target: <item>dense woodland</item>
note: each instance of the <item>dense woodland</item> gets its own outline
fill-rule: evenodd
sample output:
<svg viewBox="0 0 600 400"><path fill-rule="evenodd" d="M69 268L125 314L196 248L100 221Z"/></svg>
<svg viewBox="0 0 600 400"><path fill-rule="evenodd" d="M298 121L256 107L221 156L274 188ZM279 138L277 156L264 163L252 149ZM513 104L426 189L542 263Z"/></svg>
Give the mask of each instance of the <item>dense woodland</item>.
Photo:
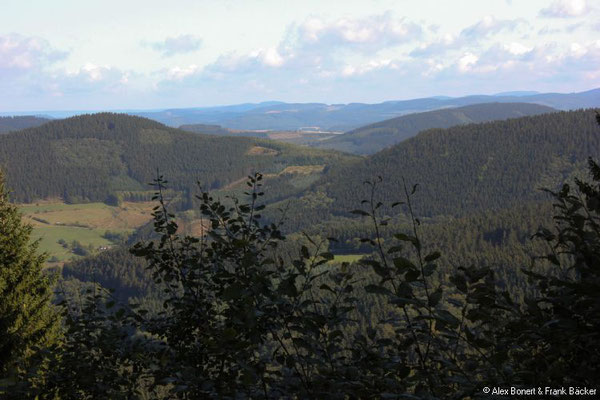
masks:
<svg viewBox="0 0 600 400"><path fill-rule="evenodd" d="M68 202L103 201L110 195L122 191L144 191L155 176L157 168L169 178L171 188L180 191L196 187L196 181L208 188L219 188L239 179L256 170L275 174L289 165L331 164L348 156L328 151L301 148L276 142L245 138L219 137L192 134L166 127L156 122L137 117L107 113L75 117L51 122L40 127L0 136L0 161L12 190L13 201L28 202L42 198L59 197ZM259 151L251 152L252 147L257 147Z"/></svg>
<svg viewBox="0 0 600 400"><path fill-rule="evenodd" d="M0 152L13 200L29 200L51 195L80 200L106 199L110 194L146 195L151 180L157 203L153 221L114 248L43 273L44 258L30 241L31 229L23 225L0 176L0 222L0 275L0 309L0 373L0 395L9 398L80 399L319 398L480 398L484 386L529 388L571 386L594 388L600 371L600 319L600 167L592 160L600 155L600 118L592 110L558 113L427 131L366 159L260 140L187 134L144 119L110 114L77 117L0 137ZM37 170L34 179L58 179L62 194L47 184L38 189L25 174L26 164L9 155L32 148L26 160L40 159L47 170ZM177 229L182 213L207 220L209 228L204 235L188 236ZM286 166L318 166L310 173L280 173ZM336 261L336 254L359 254L362 260L349 264ZM23 308L20 301L25 292L31 297ZM195 179L211 184L194 186ZM247 182L236 182L249 173Z"/></svg>
<svg viewBox="0 0 600 400"><path fill-rule="evenodd" d="M39 126L49 121L49 119L40 117L32 116L11 116L9 117L0 117L0 134L24 129Z"/></svg>
<svg viewBox="0 0 600 400"><path fill-rule="evenodd" d="M420 216L451 215L464 215L473 211L504 208L545 198L540 187L553 187L585 170L585 160L587 156L600 157L600 140L593 110L556 113L441 129L429 130L388 149L348 166L334 167L315 185L332 201L333 213L343 213L355 208L356 200L365 198L368 192L364 186L355 184L381 176L384 180L380 186L380 198L390 203L398 200L398 194L402 193L403 179L409 184L421 183L418 210Z"/></svg>
<svg viewBox="0 0 600 400"><path fill-rule="evenodd" d="M536 104L516 103L485 103L455 108L445 109L407 115L386 120L365 126L314 144L318 147L338 150L356 154L373 154L387 147L391 146L411 137L424 130L435 128L448 128L452 126L506 119L552 112L552 108Z"/></svg>
<svg viewBox="0 0 600 400"><path fill-rule="evenodd" d="M395 243L383 244L377 232L370 240L375 254L361 262L362 267L329 264L333 256L318 238L309 236L293 258L286 262L278 248L287 241L274 225L261 225L260 220L261 175L250 177L249 202L228 207L207 193L200 194L201 211L211 221L212 229L204 238L179 237L162 197L163 180L157 179L159 205L155 212L155 228L159 241L138 242L130 252L146 261L154 285L164 288L154 307L148 303L124 303L93 281L81 295L63 290L64 337L56 332L56 324L48 325L19 345L13 340L4 341L3 379L0 388L7 398L270 398L450 398L481 397L483 385L514 387L524 391L551 385L564 385L593 391L598 369L600 321L597 316L600 255L600 167L590 159L591 182L575 181L579 195L567 185L554 194L556 228L538 230L537 239L549 245L535 266L522 268L526 277L520 299L506 290L493 269L483 264L443 270L440 251L427 251L415 215L409 210L410 227L394 235ZM27 284L46 287L38 262L18 265L12 271L29 271ZM372 220L374 229L385 226L377 213L378 205L369 199L359 214ZM6 249L21 254L33 254L27 242L13 240L7 231ZM3 314L10 325L16 321L11 312L22 313L12 300ZM2 218L9 217L18 228L15 209L5 201ZM406 190L404 200L411 211L414 191ZM32 350L29 357L24 357L23 346ZM3 279L12 279L3 267ZM575 275L560 273L571 268Z"/></svg>

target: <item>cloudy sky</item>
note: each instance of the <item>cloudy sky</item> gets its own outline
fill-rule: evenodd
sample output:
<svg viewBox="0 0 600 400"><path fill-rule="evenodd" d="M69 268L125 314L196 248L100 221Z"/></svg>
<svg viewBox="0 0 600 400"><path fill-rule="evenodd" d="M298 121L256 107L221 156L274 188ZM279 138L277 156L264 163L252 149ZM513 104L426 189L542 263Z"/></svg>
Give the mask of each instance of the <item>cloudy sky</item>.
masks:
<svg viewBox="0 0 600 400"><path fill-rule="evenodd" d="M321 0L169 0L0 0L0 111L83 110L189 107L268 101L345 103L352 102L374 102L440 95L488 94L517 90L572 92L600 87L600 0Z"/></svg>

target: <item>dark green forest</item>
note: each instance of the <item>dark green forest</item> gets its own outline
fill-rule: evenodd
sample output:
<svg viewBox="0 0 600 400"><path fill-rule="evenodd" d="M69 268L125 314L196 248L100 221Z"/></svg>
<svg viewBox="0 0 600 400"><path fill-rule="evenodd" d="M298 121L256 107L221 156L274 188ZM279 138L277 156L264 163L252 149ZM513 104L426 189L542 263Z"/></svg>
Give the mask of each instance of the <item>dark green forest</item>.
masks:
<svg viewBox="0 0 600 400"><path fill-rule="evenodd" d="M0 162L12 191L12 201L27 202L50 197L61 197L67 202L103 201L111 194L121 191L145 191L159 168L169 178L171 188L180 191L190 190L199 182L207 188L219 188L259 170L265 173L276 173L291 165L331 164L349 157L339 153L305 148L257 139L196 135L171 128L150 120L119 114L104 113L74 117L63 120L52 121L40 127L0 136ZM253 147L268 149L265 153L251 151Z"/></svg>
<svg viewBox="0 0 600 400"><path fill-rule="evenodd" d="M373 154L387 147L391 146L411 137L424 130L435 128L447 128L457 125L476 123L548 113L556 110L538 104L516 103L484 103L461 107L411 114L390 119L361 127L315 144L318 147L338 150L356 154Z"/></svg>
<svg viewBox="0 0 600 400"><path fill-rule="evenodd" d="M398 194L402 192L403 181L422 184L419 196L418 214L422 216L448 215L459 216L478 210L493 210L544 199L541 187L554 187L584 171L587 156L600 157L600 138L593 110L556 113L441 129L428 130L397 145L348 166L334 167L315 186L327 196L335 207L331 212L342 214L354 208L356 199L364 199L368 192L364 186L355 183L373 179L380 175L384 179L379 191L381 198L390 203L398 200Z"/></svg>
<svg viewBox="0 0 600 400"><path fill-rule="evenodd" d="M237 201L229 208L206 192L199 194L201 212L211 221L212 229L204 238L180 237L161 194L165 184L160 176L156 179L158 206L154 214L157 240L137 242L130 253L145 260L153 284L163 288L154 305L147 302L125 303L93 281L79 295L62 284L64 336L52 338L50 345L30 345L33 355L23 359L21 348L9 341L5 347L14 360L4 366L0 389L7 398L372 398L482 398L483 386L515 387L524 397L539 388L567 385L596 394L594 385L598 372L598 327L600 240L600 167L590 159L589 168L593 180L575 181L576 192L567 184L553 194L555 228L540 228L533 237L548 245L533 264L521 268L525 283L519 299L505 289L490 266L445 266L440 252L426 250L418 221L412 210L415 190L404 188L409 228L394 234L394 243L384 244L378 230L385 225L377 212L379 203L367 199L357 213L372 221L375 234L368 241L375 252L357 265L331 265L333 255L327 251L327 241L308 236L307 245L285 250L286 239L275 225L260 224L261 174L249 178L248 202ZM9 205L3 215L17 215ZM374 195L378 183L370 182Z"/></svg>
<svg viewBox="0 0 600 400"><path fill-rule="evenodd" d="M10 117L0 117L0 134L24 129L39 126L51 120L41 117L31 116L12 116Z"/></svg>
<svg viewBox="0 0 600 400"><path fill-rule="evenodd" d="M522 392L510 398L545 397L544 388L576 387L596 390L600 356L600 166L600 117L592 109L428 130L378 153L364 158L256 139L188 134L145 119L112 114L76 117L0 137L0 158L7 177L0 173L0 222L0 250L0 396L10 399L198 399L202 398L325 399L437 399L488 398L483 387L516 388ZM57 196L74 201L105 200L110 194L145 193L154 191L153 221L110 250L43 271L43 259L12 202ZM181 212L207 222L203 234L190 236L178 230ZM286 166L323 166L320 173L281 173ZM337 256L355 254L354 262L340 262ZM35 157L44 167L31 175ZM26 154L24 162L10 155ZM28 292L28 302L18 302ZM173 193L184 193L172 202Z"/></svg>

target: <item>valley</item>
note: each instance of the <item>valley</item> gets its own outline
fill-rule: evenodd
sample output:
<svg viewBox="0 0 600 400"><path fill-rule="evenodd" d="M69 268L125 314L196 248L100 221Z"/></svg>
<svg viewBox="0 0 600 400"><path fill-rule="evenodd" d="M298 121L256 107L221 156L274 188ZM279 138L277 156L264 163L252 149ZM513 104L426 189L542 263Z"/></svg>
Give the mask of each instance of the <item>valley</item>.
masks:
<svg viewBox="0 0 600 400"><path fill-rule="evenodd" d="M593 397L600 389L600 6L600 0L463 1L409 0L280 1L276 0L192 1L131 0L75 1L0 1L0 400L453 400L540 399L549 393Z"/></svg>
<svg viewBox="0 0 600 400"><path fill-rule="evenodd" d="M546 197L537 189L584 176L585 164L585 155L597 156L600 145L595 130L594 112L553 112L551 108L522 103L492 103L401 117L336 136L340 143L347 139L365 153L378 147L387 149L365 157L277 142L268 139L185 133L147 120L116 114L100 114L55 121L42 127L0 137L0 162L6 164L7 183L13 187L13 199L34 200L21 206L25 221L33 225L35 238L41 238L40 249L49 253L49 264L55 265L117 245L151 221L153 188L147 184L157 177L148 172L158 168L168 181L166 194L169 206L177 215L182 232L199 234L203 231L195 197L202 188L221 198L245 197L247 174L262 172L265 209L262 215L266 222L277 222L285 209L284 233L307 231L343 237L345 245L332 248L338 256L355 262L353 254L366 252L364 246L349 245L363 235L370 235L366 226L355 230L351 213L369 193L363 182L381 177L376 196L385 204L392 204L402 192L403 178L409 185L420 184L417 211L432 222L479 212L507 209L522 203L540 203ZM19 163L30 159L48 160L37 174L40 184L34 184L31 179L18 179ZM20 148L28 137L35 137L57 153L37 153L39 147ZM402 126L425 130L417 134L401 133L392 142L387 132L402 132ZM460 125L446 129L426 129L439 124ZM490 118L501 121L474 124L465 123ZM61 196L60 200L44 201L44 196ZM74 255L73 244L76 240L82 249ZM384 214L392 211L387 205L383 207ZM11 154L20 154L19 160L11 158Z"/></svg>
<svg viewBox="0 0 600 400"><path fill-rule="evenodd" d="M207 302L248 307L241 288L250 293L268 282L279 282L275 293L280 302L296 302L296 296L307 300L318 290L321 305L329 307L329 296L335 295L350 318L336 329L351 344L354 333L379 329L380 343L393 343L393 316L399 315L398 304L411 304L409 319L430 312L422 299L422 285L430 285L444 303L439 315L449 321L459 318L467 277L480 289L483 276L515 304L525 304L539 292L520 270L544 271L560 259L532 262L549 249L543 240L532 237L552 224L556 208L545 188L555 192L568 183L586 181L589 158L600 158L599 118L595 110L558 111L546 106L524 103L487 103L401 116L342 133L233 131L213 125L190 125L178 130L144 118L112 113L92 114L51 121L0 136L0 165L23 224L31 227L30 242L37 242L44 271L58 275L59 297L79 302L92 290L108 289L107 320L118 318L108 310L114 303L140 310L160 322L169 297L178 301L192 278L201 287L229 282L223 292ZM401 283L395 291L408 291L400 296L385 285L394 273ZM153 330L138 313L131 316L145 330ZM183 329L186 323L178 321L172 329ZM238 329L247 329L247 322L236 322ZM393 296L389 302L372 294ZM274 319L287 312L285 308L273 314ZM296 338L305 336L304 328L299 328ZM267 274L278 274L276 278L264 280ZM195 277L194 267L204 271Z"/></svg>

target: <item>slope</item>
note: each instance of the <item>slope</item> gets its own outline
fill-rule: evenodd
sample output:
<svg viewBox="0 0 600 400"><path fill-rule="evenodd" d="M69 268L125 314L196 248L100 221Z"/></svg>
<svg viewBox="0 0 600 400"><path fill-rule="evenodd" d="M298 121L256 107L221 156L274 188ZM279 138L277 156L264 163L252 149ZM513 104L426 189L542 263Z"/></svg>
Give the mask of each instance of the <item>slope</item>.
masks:
<svg viewBox="0 0 600 400"><path fill-rule="evenodd" d="M283 200L288 206L289 226L294 229L301 229L337 216L350 216L349 211L358 208L361 200L369 198L369 187L362 183L367 180L376 180L380 175L383 181L378 185L376 197L387 205L400 200L404 193L403 178L410 190L413 184L419 184L416 214L426 217L467 215L475 211L503 209L528 202L536 202L547 197L538 188L551 187L577 175L584 169L587 157L600 157L600 133L592 110L555 113L441 129L429 130L369 157L330 168L325 176L303 195ZM382 208L383 213L393 213L389 208Z"/></svg>
<svg viewBox="0 0 600 400"><path fill-rule="evenodd" d="M552 108L535 104L521 103L485 103L480 104L407 115L379 122L356 129L341 135L338 135L318 143L315 147L333 149L358 154L371 154L411 137L423 130L435 128L446 128L457 125L506 119L552 112Z"/></svg>
<svg viewBox="0 0 600 400"><path fill-rule="evenodd" d="M36 127L41 125L49 121L49 119L40 117L32 116L16 116L4 117L0 116L0 134L15 131L32 127Z"/></svg>
<svg viewBox="0 0 600 400"><path fill-rule="evenodd" d="M157 169L168 178L171 189L188 193L197 181L210 188L219 188L239 179L256 170L268 173L277 173L291 165L329 165L349 157L335 152L301 147L259 139L198 135L177 130L147 119L120 114L102 114L86 115L50 122L42 126L0 136L0 167L5 171L9 186L14 190L12 197L16 202L30 202L39 198L60 197L68 202L103 201L110 195L121 191L134 192L148 189L147 184L155 178Z"/></svg>

